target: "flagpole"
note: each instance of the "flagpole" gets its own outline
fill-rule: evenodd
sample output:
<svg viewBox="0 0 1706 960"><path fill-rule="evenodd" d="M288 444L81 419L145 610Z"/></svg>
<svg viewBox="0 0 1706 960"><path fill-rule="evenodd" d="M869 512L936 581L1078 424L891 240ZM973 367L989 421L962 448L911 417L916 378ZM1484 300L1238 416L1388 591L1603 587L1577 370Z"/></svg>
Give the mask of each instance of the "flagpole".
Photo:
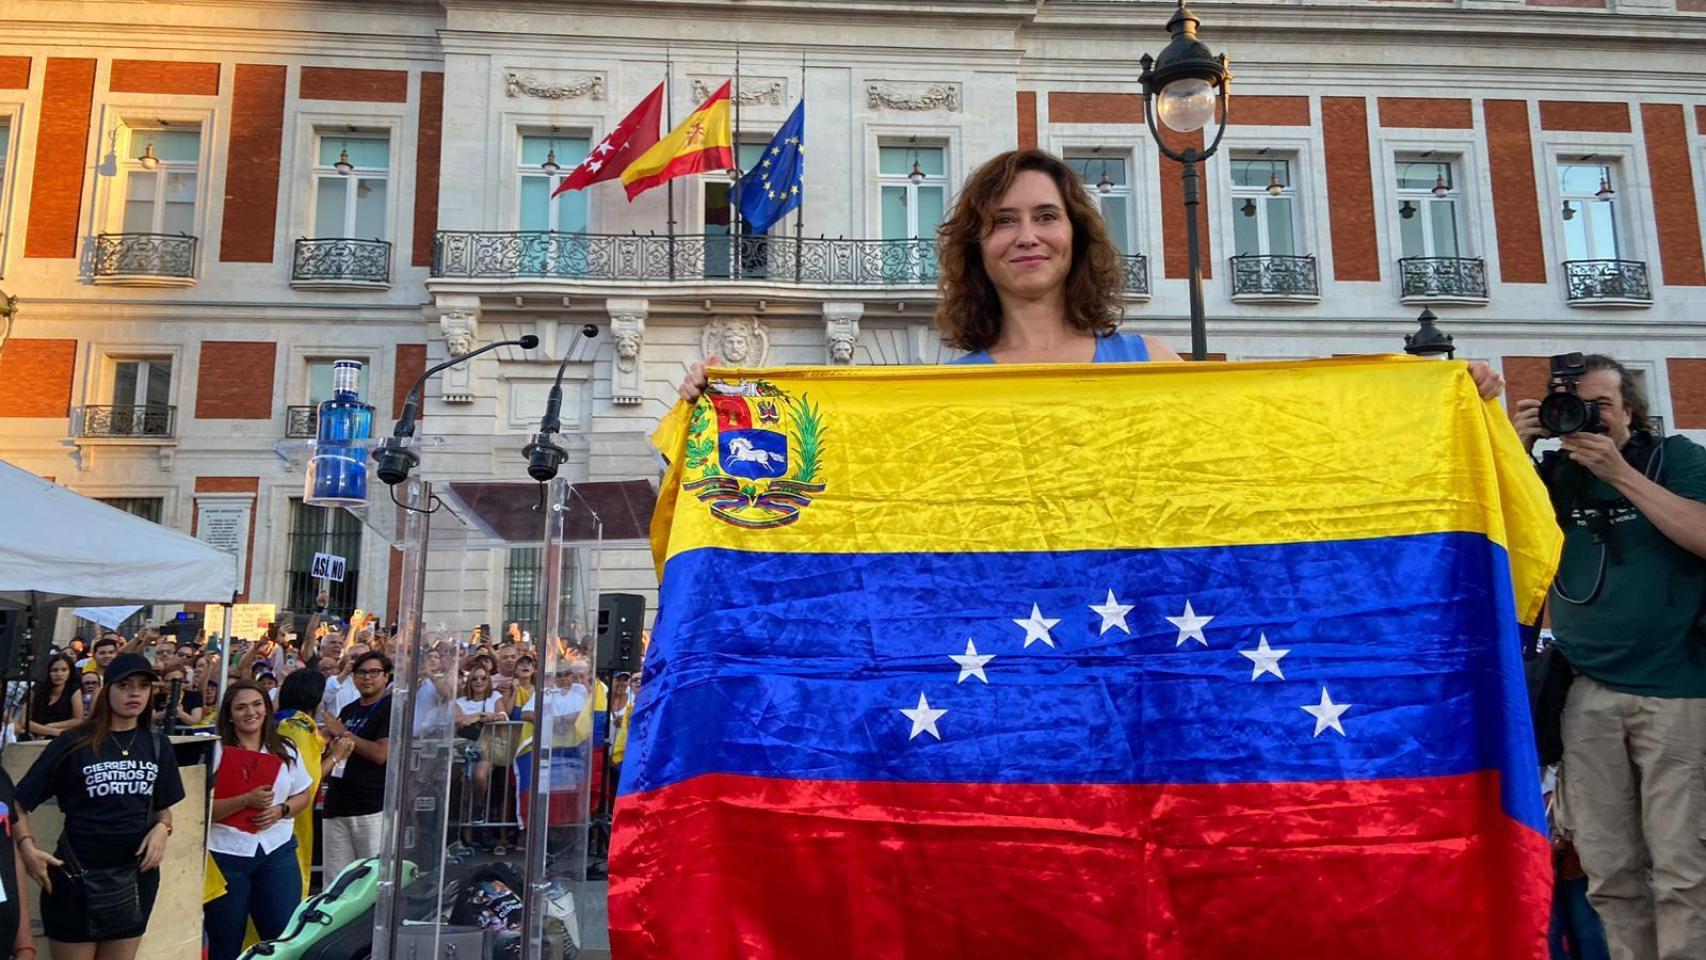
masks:
<svg viewBox="0 0 1706 960"><path fill-rule="evenodd" d="M674 184L672 180L665 183L667 200L667 233L666 242L668 261L668 276L671 281L676 280L675 247L675 229ZM673 131L672 87L671 82L673 72L671 47L666 45L665 105L666 111L665 129Z"/></svg>
<svg viewBox="0 0 1706 960"><path fill-rule="evenodd" d="M803 257L803 206L804 196L802 195L796 209L795 236L796 245L795 260L795 282L799 283L802 275ZM806 54L802 49L801 68L800 101L802 104L806 93ZM803 155L804 130L802 121L802 127L800 132L801 150Z"/></svg>
<svg viewBox="0 0 1706 960"><path fill-rule="evenodd" d="M740 167L738 151L740 143L741 113L741 46L738 38L735 43L735 68L732 94L734 115L734 130L731 147L731 166L735 175L732 187L731 233L733 258L731 265L731 276L739 278L744 260L742 245L740 195L742 171Z"/></svg>

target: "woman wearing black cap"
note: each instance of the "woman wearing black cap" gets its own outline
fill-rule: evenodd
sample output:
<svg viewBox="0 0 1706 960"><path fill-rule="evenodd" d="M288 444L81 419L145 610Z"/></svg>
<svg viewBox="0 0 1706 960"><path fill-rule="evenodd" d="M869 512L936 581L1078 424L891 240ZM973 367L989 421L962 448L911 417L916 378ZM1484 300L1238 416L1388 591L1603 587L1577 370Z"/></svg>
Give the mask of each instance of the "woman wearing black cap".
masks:
<svg viewBox="0 0 1706 960"><path fill-rule="evenodd" d="M58 736L46 748L17 787L18 819L14 835L26 870L43 889L41 912L44 930L56 960L114 960L134 958L158 891L159 869L172 828L171 807L185 796L169 740L152 728L151 698L156 675L143 655L122 654L107 666L104 685L88 722ZM49 798L56 798L66 823L53 855L35 845L26 814Z"/></svg>

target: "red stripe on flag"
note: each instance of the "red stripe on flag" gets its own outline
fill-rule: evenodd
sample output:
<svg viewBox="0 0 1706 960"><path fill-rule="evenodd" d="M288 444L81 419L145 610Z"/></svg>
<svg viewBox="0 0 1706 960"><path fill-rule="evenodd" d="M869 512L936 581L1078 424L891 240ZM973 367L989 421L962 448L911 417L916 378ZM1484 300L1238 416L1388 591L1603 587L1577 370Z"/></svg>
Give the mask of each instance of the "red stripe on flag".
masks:
<svg viewBox="0 0 1706 960"><path fill-rule="evenodd" d="M675 178L705 172L719 172L732 168L734 164L733 150L729 147L712 147L675 157L658 173L637 179L624 185L630 202L641 193Z"/></svg>
<svg viewBox="0 0 1706 960"><path fill-rule="evenodd" d="M1450 777L1366 782L1113 786L780 781L715 774L620 800L611 863L610 907L613 954L626 960L685 957L760 960L910 958L1039 958L1165 960L1542 960L1552 866L1547 838L1502 814L1495 771Z"/></svg>

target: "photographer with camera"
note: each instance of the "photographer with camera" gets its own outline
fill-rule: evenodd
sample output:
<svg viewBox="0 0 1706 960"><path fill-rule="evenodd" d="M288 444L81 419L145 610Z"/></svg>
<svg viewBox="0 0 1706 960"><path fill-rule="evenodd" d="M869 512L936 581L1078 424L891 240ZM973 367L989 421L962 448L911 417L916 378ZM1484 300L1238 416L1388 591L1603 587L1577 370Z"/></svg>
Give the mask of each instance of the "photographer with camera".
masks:
<svg viewBox="0 0 1706 960"><path fill-rule="evenodd" d="M1561 437L1562 450L1545 455L1540 466L1565 536L1561 564L1549 598L1555 644L1573 676L1563 708L1559 825L1572 839L1590 881L1589 898L1601 918L1617 960L1697 960L1706 954L1706 727L1706 449L1684 437L1655 438L1648 428L1646 400L1623 365L1602 355L1565 354L1552 358L1552 380L1545 400L1519 400L1515 426L1528 449L1544 437Z"/></svg>

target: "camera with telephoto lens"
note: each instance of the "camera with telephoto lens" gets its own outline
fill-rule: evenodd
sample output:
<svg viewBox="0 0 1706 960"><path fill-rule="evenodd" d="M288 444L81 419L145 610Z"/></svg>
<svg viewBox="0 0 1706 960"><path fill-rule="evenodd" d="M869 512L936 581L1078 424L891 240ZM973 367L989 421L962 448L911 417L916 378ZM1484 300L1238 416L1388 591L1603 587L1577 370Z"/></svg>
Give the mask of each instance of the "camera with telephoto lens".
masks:
<svg viewBox="0 0 1706 960"><path fill-rule="evenodd" d="M1539 424L1552 436L1564 436L1577 433L1604 433L1608 431L1600 417L1598 404L1594 401L1581 399L1578 390L1579 381L1587 372L1583 354L1577 352L1551 356L1550 361L1550 377L1547 396L1542 399L1538 412Z"/></svg>

